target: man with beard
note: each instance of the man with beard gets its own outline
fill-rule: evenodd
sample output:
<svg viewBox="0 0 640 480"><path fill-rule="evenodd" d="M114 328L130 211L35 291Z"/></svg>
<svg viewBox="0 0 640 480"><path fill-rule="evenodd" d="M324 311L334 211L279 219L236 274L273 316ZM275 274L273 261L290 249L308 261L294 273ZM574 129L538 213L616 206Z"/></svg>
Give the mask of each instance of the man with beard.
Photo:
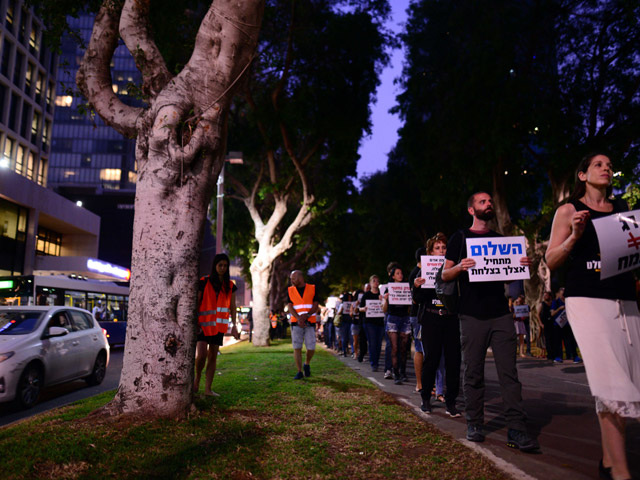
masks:
<svg viewBox="0 0 640 480"><path fill-rule="evenodd" d="M527 452L539 449L537 442L527 434L525 423L526 416L522 404L522 394L516 366L516 334L514 324L504 292L504 282L470 282L467 271L475 266L475 260L467 257L466 238L501 237L499 233L489 229L488 224L495 216L492 197L485 192L477 192L470 197L467 204L468 212L474 219L471 228L456 232L448 241L442 278L446 282L458 279L460 288L459 311L462 353L464 366L464 380L465 414L467 421L467 440L477 442L484 442L484 366L487 349L491 346L497 370L504 406L504 414L508 424L507 445ZM520 265L530 265L529 258L523 257Z"/></svg>

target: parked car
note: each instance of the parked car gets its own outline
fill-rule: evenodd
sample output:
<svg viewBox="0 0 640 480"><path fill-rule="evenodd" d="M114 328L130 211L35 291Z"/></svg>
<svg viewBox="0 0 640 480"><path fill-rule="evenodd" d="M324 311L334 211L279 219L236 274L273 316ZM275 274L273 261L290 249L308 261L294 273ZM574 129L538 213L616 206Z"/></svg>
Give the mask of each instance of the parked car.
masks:
<svg viewBox="0 0 640 480"><path fill-rule="evenodd" d="M0 307L0 402L15 400L22 408L30 408L36 403L43 388L52 385L84 378L89 385L98 385L103 381L109 361L110 348L105 333L91 313L83 309L63 306L22 306L18 307Z"/></svg>

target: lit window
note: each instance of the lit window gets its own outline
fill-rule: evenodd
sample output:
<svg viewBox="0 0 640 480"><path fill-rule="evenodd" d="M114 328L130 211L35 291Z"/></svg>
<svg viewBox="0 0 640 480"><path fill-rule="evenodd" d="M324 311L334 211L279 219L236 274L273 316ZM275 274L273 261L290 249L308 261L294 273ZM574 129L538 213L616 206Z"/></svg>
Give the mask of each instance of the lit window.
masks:
<svg viewBox="0 0 640 480"><path fill-rule="evenodd" d="M55 105L61 107L69 107L71 106L73 101L73 97L69 95L64 95L66 96L56 96Z"/></svg>
<svg viewBox="0 0 640 480"><path fill-rule="evenodd" d="M46 187L47 174L48 170L48 164L47 159L41 158L39 163L37 183L42 186Z"/></svg>
<svg viewBox="0 0 640 480"><path fill-rule="evenodd" d="M18 150L16 158L16 164L15 171L20 174L24 176L25 170L25 148L22 146L18 146Z"/></svg>
<svg viewBox="0 0 640 480"><path fill-rule="evenodd" d="M29 152L28 159L27 163L26 176L28 179L33 180L34 171L34 154L31 152Z"/></svg>
<svg viewBox="0 0 640 480"><path fill-rule="evenodd" d="M118 90L119 88L117 84L113 84L112 87L114 93L118 93Z"/></svg>
<svg viewBox="0 0 640 480"><path fill-rule="evenodd" d="M33 136L37 137L39 132L40 126L40 114L34 111L33 115L31 132ZM36 141L34 137L34 143Z"/></svg>
<svg viewBox="0 0 640 480"><path fill-rule="evenodd" d="M33 75L33 65L29 62L26 70L25 89L25 93L29 94L31 90L32 81Z"/></svg>
<svg viewBox="0 0 640 480"><path fill-rule="evenodd" d="M43 83L43 78L41 74L39 74L35 86L35 98L37 103L40 103L42 99Z"/></svg>
<svg viewBox="0 0 640 480"><path fill-rule="evenodd" d="M14 7L13 2L9 2L9 5L7 6L6 17L6 25L11 31L13 26L14 20Z"/></svg>
<svg viewBox="0 0 640 480"><path fill-rule="evenodd" d="M11 164L11 161L14 144L14 140L7 137L5 141L4 151L3 156L0 160L0 166L4 168L9 168Z"/></svg>
<svg viewBox="0 0 640 480"><path fill-rule="evenodd" d="M121 169L101 169L100 172L100 180L105 181L118 181L119 183L121 176Z"/></svg>
<svg viewBox="0 0 640 480"><path fill-rule="evenodd" d="M128 178L130 183L136 183L137 181L137 173L135 172L130 171L129 173L128 171Z"/></svg>
<svg viewBox="0 0 640 480"><path fill-rule="evenodd" d="M68 170L64 172L64 178L68 178L72 177L76 175L76 172L72 170Z"/></svg>

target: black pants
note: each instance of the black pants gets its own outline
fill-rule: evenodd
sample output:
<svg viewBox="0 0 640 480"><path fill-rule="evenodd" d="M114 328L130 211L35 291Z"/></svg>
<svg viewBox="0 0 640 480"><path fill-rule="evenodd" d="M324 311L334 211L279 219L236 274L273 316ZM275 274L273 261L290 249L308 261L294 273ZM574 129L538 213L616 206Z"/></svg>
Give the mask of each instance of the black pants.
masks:
<svg viewBox="0 0 640 480"><path fill-rule="evenodd" d="M445 400L447 406L454 406L460 389L460 377L461 355L459 319L455 316L441 316L429 313L425 313L421 323L422 327L421 332L422 343L425 351L422 374L422 399L426 402L430 398L432 388L435 382L436 374L444 349L444 355L446 385Z"/></svg>
<svg viewBox="0 0 640 480"><path fill-rule="evenodd" d="M554 332L554 328L555 322L549 318L549 321L543 321L545 341L545 343L547 354L547 359L552 360L556 357L555 352L556 344L555 346Z"/></svg>
<svg viewBox="0 0 640 480"><path fill-rule="evenodd" d="M578 356L577 353L577 345L570 326L567 322L564 327L559 327L554 321L554 352L555 358L563 359L563 342L567 359L573 359Z"/></svg>
<svg viewBox="0 0 640 480"><path fill-rule="evenodd" d="M464 382L465 414L468 424L484 424L484 401L485 387L484 376L485 360L487 349L491 346L497 371L504 408L504 414L509 428L520 430L525 430L526 415L522 406L522 388L518 379L516 360L517 341L513 319L510 313L500 317L485 319L481 319L466 315L460 315L461 344L464 368Z"/></svg>

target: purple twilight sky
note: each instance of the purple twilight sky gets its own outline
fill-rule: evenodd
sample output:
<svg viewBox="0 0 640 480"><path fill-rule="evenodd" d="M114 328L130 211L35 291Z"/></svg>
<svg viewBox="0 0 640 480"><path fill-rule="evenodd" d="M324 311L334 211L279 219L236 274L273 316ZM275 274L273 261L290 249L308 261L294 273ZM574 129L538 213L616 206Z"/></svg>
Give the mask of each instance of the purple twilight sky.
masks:
<svg viewBox="0 0 640 480"><path fill-rule="evenodd" d="M401 121L397 115L392 115L389 111L395 104L395 98L399 91L398 86L394 84L394 79L401 75L404 56L404 51L399 47L391 52L390 65L384 69L381 75L381 83L377 91L377 103L372 106L372 135L364 138L359 149L360 158L357 169L357 174L359 179L366 175L382 170L386 170L387 160L387 155L396 143L398 137L397 132L401 125ZM395 34L401 32L407 19L406 10L411 0L390 0L392 15L387 25Z"/></svg>

